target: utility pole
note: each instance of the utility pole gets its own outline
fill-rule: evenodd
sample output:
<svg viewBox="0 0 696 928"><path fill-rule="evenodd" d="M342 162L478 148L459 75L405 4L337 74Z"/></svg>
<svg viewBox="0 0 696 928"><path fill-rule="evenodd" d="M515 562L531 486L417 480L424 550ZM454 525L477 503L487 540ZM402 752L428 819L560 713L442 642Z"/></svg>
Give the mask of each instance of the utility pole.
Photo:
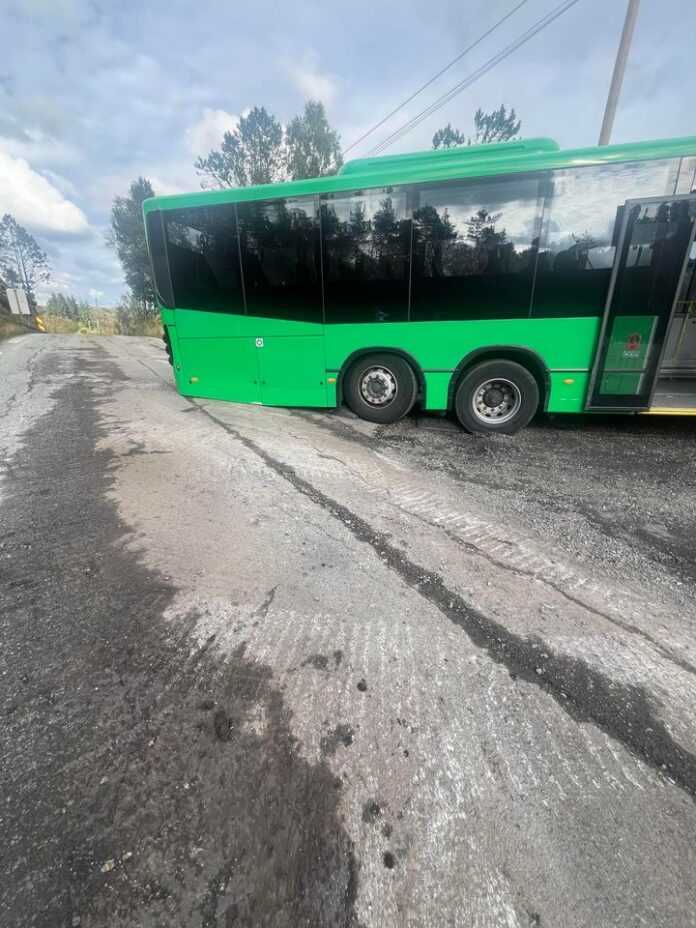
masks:
<svg viewBox="0 0 696 928"><path fill-rule="evenodd" d="M638 14L640 0L629 0L628 7L616 59L605 110L598 145L603 146L609 143L615 117L617 105L623 81L627 60Z"/></svg>

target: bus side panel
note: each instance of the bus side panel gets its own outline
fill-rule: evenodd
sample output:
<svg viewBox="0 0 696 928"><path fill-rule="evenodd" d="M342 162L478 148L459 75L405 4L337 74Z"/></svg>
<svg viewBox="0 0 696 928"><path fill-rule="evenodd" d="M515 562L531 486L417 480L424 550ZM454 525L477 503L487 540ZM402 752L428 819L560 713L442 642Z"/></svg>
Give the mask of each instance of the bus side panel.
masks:
<svg viewBox="0 0 696 928"><path fill-rule="evenodd" d="M424 372L425 388L425 409L434 411L447 409L448 404L449 390L452 372L436 372Z"/></svg>
<svg viewBox="0 0 696 928"><path fill-rule="evenodd" d="M326 383L327 379L323 336L307 336L263 337L257 350L261 380L261 400L264 405L278 405L324 407L328 406Z"/></svg>
<svg viewBox="0 0 696 928"><path fill-rule="evenodd" d="M562 413L576 413L584 411L590 372L568 372L550 373L551 389L547 400L546 411Z"/></svg>
<svg viewBox="0 0 696 928"><path fill-rule="evenodd" d="M411 355L423 371L426 384L426 409L446 409L451 375L468 355L479 350L512 347L529 349L540 357L550 372L551 390L547 402L548 411L582 411L587 378L592 365L600 320L596 317L511 319L351 325L326 325L326 347L328 372L340 371L351 354L369 349L397 349Z"/></svg>
<svg viewBox="0 0 696 928"><path fill-rule="evenodd" d="M185 395L219 399L245 403L262 403L266 405L299 405L324 407L328 405L323 333L325 329L320 324L263 317L179 309L175 310L179 361L176 373L178 389Z"/></svg>
<svg viewBox="0 0 696 928"><path fill-rule="evenodd" d="M253 339L248 337L213 339L201 338L181 340L183 363L180 390L184 395L246 403L261 403L258 364L258 352Z"/></svg>

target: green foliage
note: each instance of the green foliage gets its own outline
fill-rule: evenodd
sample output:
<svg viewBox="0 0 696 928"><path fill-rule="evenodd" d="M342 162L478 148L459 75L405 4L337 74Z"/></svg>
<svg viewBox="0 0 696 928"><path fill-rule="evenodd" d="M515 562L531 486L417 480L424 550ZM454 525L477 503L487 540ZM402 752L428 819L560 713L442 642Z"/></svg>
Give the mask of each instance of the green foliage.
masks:
<svg viewBox="0 0 696 928"><path fill-rule="evenodd" d="M465 145L494 143L508 141L518 137L521 127L521 121L517 117L514 107L508 112L503 103L499 108L488 113L484 112L479 107L474 116L474 126L475 132L473 138L452 127L450 123L445 127L437 131L433 137L432 144L434 149L455 147Z"/></svg>
<svg viewBox="0 0 696 928"><path fill-rule="evenodd" d="M145 315L142 310L142 304L131 294L123 296L116 310L116 327L119 335L161 335L161 327L157 316Z"/></svg>
<svg viewBox="0 0 696 928"><path fill-rule="evenodd" d="M247 116L241 117L236 128L225 133L220 148L196 160L195 169L203 176L202 187L223 187L263 184L288 179L294 180L336 173L342 164L339 135L329 124L323 104L318 101L308 101L302 114L292 118L285 133L280 122L263 107L254 107Z"/></svg>
<svg viewBox="0 0 696 928"><path fill-rule="evenodd" d="M335 174L343 163L338 133L330 127L323 104L318 101L307 101L303 115L294 117L287 127L286 140L286 159L288 178L296 180Z"/></svg>
<svg viewBox="0 0 696 928"><path fill-rule="evenodd" d="M446 126L436 131L432 140L432 146L434 149L455 147L467 144L467 139L465 135L458 130L453 128L449 122Z"/></svg>
<svg viewBox="0 0 696 928"><path fill-rule="evenodd" d="M280 178L283 165L283 132L281 124L263 107L254 107L247 116L242 116L233 132L225 132L220 149L211 151L206 157L199 157L195 163L196 170L205 177L202 186L230 187L269 183Z"/></svg>
<svg viewBox="0 0 696 928"><path fill-rule="evenodd" d="M494 214L482 207L467 222L467 238L473 242L476 248L490 248L504 243L506 238L506 230L496 231L496 225L503 213Z"/></svg>
<svg viewBox="0 0 696 928"><path fill-rule="evenodd" d="M26 291L31 307L36 307L35 290L37 284L45 282L49 279L50 273L47 256L30 233L9 214L5 214L0 221L0 278L2 278L4 302L7 303L5 288L20 288Z"/></svg>
<svg viewBox="0 0 696 928"><path fill-rule="evenodd" d="M479 108L474 116L475 132L475 144L481 144L509 141L517 137L521 128L521 121L517 117L514 107L508 113L503 103L499 108L489 113L485 113Z"/></svg>
<svg viewBox="0 0 696 928"><path fill-rule="evenodd" d="M153 189L148 179L140 177L130 185L128 197L116 197L113 203L111 214L111 230L106 241L116 249L124 274L127 285L134 299L140 304L142 313L150 317L156 314L155 291L150 262L147 250L142 205L144 200L155 195Z"/></svg>
<svg viewBox="0 0 696 928"><path fill-rule="evenodd" d="M53 316L78 322L91 308L87 302L80 302L73 296L60 293L52 293L45 304L44 311L47 316Z"/></svg>

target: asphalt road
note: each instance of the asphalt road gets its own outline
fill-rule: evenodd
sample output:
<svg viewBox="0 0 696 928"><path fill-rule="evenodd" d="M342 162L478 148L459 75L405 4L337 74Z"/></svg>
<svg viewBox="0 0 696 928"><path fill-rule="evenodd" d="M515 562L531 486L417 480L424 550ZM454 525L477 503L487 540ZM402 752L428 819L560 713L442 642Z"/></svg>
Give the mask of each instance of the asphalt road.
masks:
<svg viewBox="0 0 696 928"><path fill-rule="evenodd" d="M375 926L469 926L497 928L696 925L696 431L692 420L541 420L516 437L470 437L444 417L417 417L380 429L338 411L285 410L188 400L175 393L164 353L156 339L28 336L0 343L0 738L0 926L140 928L144 926Z"/></svg>

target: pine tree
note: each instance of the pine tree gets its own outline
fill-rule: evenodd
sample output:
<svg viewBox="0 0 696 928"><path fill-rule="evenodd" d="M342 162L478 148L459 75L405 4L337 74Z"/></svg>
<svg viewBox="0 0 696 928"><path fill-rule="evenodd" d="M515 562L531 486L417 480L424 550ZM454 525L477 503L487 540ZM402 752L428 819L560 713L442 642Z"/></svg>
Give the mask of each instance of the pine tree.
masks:
<svg viewBox="0 0 696 928"><path fill-rule="evenodd" d="M141 306L143 315L147 317L155 314L156 310L155 290L150 261L147 249L142 208L143 201L155 194L149 180L141 177L131 183L128 196L114 198L111 214L111 231L107 238L108 243L116 249L128 288L136 301Z"/></svg>
<svg viewBox="0 0 696 928"><path fill-rule="evenodd" d="M294 117L288 126L286 136L287 156L287 171L289 178L294 180L322 176L336 173L343 163L338 133L330 127L322 102L309 100L306 104L303 115Z"/></svg>
<svg viewBox="0 0 696 928"><path fill-rule="evenodd" d="M508 141L518 137L521 127L521 121L517 117L514 107L508 112L503 103L499 108L488 113L479 108L474 115L474 137L468 137L462 132L452 127L449 122L444 128L438 130L433 136L432 145L434 149L456 147L466 145L495 143Z"/></svg>
<svg viewBox="0 0 696 928"><path fill-rule="evenodd" d="M31 308L35 309L36 305L35 290L38 284L46 282L50 277L50 272L47 255L40 247L32 235L9 214L5 214L0 222L0 275L5 288L21 288L26 292Z"/></svg>

